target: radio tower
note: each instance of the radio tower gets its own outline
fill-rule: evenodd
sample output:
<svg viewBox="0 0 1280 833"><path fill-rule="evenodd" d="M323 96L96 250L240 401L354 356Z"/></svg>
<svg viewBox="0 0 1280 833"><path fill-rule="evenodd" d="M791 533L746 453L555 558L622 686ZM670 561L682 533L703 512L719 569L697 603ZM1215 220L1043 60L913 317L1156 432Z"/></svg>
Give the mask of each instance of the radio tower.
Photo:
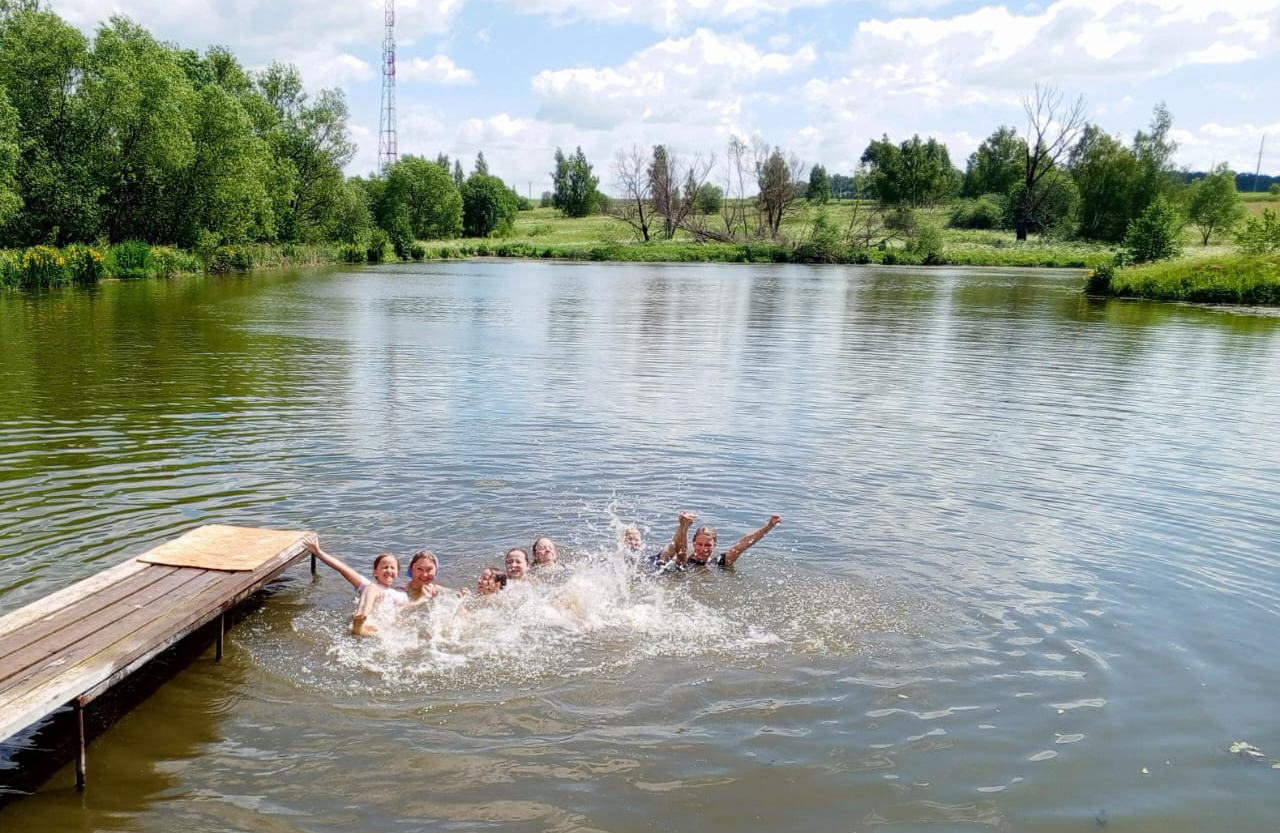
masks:
<svg viewBox="0 0 1280 833"><path fill-rule="evenodd" d="M383 77L379 145L379 172L384 172L398 160L395 97L395 70L394 0L385 0L385 31L383 45L382 73Z"/></svg>

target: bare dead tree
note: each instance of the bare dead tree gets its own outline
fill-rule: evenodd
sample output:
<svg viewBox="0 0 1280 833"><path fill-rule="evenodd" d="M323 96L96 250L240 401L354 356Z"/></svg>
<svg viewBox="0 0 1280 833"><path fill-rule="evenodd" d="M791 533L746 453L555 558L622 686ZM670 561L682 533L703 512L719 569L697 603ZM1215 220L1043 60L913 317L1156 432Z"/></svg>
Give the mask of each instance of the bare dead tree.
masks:
<svg viewBox="0 0 1280 833"><path fill-rule="evenodd" d="M714 155L705 160L697 154L687 164L676 154L663 145L656 145L653 149L653 159L648 169L650 189L654 213L663 219L662 233L669 239L673 237L677 229L700 226L695 222L690 221L697 217L696 206L697 191L714 166Z"/></svg>
<svg viewBox="0 0 1280 833"><path fill-rule="evenodd" d="M1085 125L1083 97L1079 97L1069 106L1064 106L1063 95L1053 86L1042 87L1037 83L1033 94L1021 99L1027 120L1025 173L1022 190L1017 195L1015 226L1017 240L1026 240L1029 231L1043 214L1045 207L1053 200L1055 178L1048 176L1073 146Z"/></svg>
<svg viewBox="0 0 1280 833"><path fill-rule="evenodd" d="M756 200L759 214L758 223L760 235L775 239L779 237L782 221L796 206L796 202L803 190L803 165L794 153L785 154L776 145L771 150L766 142L758 138L752 144L755 179L758 190Z"/></svg>
<svg viewBox="0 0 1280 833"><path fill-rule="evenodd" d="M730 241L740 237L745 239L749 234L746 212L747 200L746 191L748 180L750 146L737 136L731 136L728 146L727 173L724 201L722 201L721 214L724 223L726 239Z"/></svg>
<svg viewBox="0 0 1280 833"><path fill-rule="evenodd" d="M651 226L654 221L654 209L648 168L644 157L637 146L633 145L630 151L619 150L615 156L614 169L615 177L621 196L610 203L608 214L631 227L637 238L642 242L649 242L651 234Z"/></svg>
<svg viewBox="0 0 1280 833"><path fill-rule="evenodd" d="M868 249L894 239L898 236L897 232L885 226L885 207L878 202L869 205L855 199L852 205L849 223L846 230L846 239L852 248Z"/></svg>

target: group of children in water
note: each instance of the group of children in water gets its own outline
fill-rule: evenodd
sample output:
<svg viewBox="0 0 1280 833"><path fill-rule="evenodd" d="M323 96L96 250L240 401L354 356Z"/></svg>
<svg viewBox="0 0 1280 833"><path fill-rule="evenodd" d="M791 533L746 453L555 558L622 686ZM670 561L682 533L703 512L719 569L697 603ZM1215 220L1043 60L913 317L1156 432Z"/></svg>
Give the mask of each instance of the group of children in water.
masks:
<svg viewBox="0 0 1280 833"><path fill-rule="evenodd" d="M318 559L336 570L356 588L359 597L352 621L352 634L357 635L377 633L377 626L369 619L380 606L406 608L425 604L447 590L434 582L440 567L438 557L426 550L417 551L409 562L409 581L402 587L396 587L400 563L394 553L382 552L374 559L372 579L362 575L313 541L310 549ZM625 553L638 564L655 573L684 570L693 567L717 566L723 569L732 567L741 555L781 522L782 516L775 514L760 528L744 536L728 549L716 555L717 532L711 526L703 525L693 534L693 550L690 554L688 533L696 517L693 512L683 511L678 514L678 526L670 542L659 552L645 556L643 538L637 526L623 530L622 546ZM505 569L489 566L483 568L477 582L476 594L483 596L497 593L513 581L523 581L537 575L564 569L559 563L556 545L548 536L536 538L529 551L517 546L505 553ZM457 592L465 595L471 592L464 588Z"/></svg>

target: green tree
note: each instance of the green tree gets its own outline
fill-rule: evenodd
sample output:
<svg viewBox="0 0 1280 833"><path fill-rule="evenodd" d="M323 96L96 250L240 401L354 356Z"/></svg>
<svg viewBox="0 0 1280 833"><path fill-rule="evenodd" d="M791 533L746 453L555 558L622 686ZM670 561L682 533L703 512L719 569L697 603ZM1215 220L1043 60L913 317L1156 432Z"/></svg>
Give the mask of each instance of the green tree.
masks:
<svg viewBox="0 0 1280 833"><path fill-rule="evenodd" d="M332 224L326 231L326 238L367 248L370 232L373 227L373 217L370 207L371 197L368 183L358 177L352 177L344 183L338 209L333 215Z"/></svg>
<svg viewBox="0 0 1280 833"><path fill-rule="evenodd" d="M482 151L478 151L473 170L473 174L478 174L484 176L489 176L490 174L489 167Z"/></svg>
<svg viewBox="0 0 1280 833"><path fill-rule="evenodd" d="M1180 250L1179 238L1183 223L1174 206L1163 195L1158 195L1129 226L1124 241L1125 247L1135 264L1176 257Z"/></svg>
<svg viewBox="0 0 1280 833"><path fill-rule="evenodd" d="M1236 239L1242 253L1249 255L1259 255L1280 252L1280 217L1271 208L1265 208L1260 216L1248 218L1238 232Z"/></svg>
<svg viewBox="0 0 1280 833"><path fill-rule="evenodd" d="M17 179L17 169L21 154L18 138L18 113L9 103L4 91L0 87L0 228L19 212L22 206L22 200Z"/></svg>
<svg viewBox="0 0 1280 833"><path fill-rule="evenodd" d="M88 63L88 43L81 33L52 13L28 7L8 11L0 19L0 85L17 115L19 160L16 169L16 188L23 207L4 228L2 245L25 246L37 243L63 244L96 238L101 228L100 192L89 163L94 144L91 128L94 120L85 106L81 82Z"/></svg>
<svg viewBox="0 0 1280 833"><path fill-rule="evenodd" d="M1188 206L1188 217L1201 233L1203 246L1207 246L1211 235L1216 232L1228 232L1244 215L1244 207L1235 183L1235 175L1224 162L1216 167L1207 175L1193 184L1189 189Z"/></svg>
<svg viewBox="0 0 1280 833"><path fill-rule="evenodd" d="M449 174L427 159L411 155L406 155L389 168L385 176L386 182L373 206L373 211L377 225L393 235L406 232L419 239L446 239L458 236L462 230L462 199Z"/></svg>
<svg viewBox="0 0 1280 833"><path fill-rule="evenodd" d="M553 186L553 204L567 217L584 217L591 213L594 207L598 183L598 178L592 175L592 169L579 145L572 157L565 157L560 148L555 149L555 167L552 173Z"/></svg>
<svg viewBox="0 0 1280 833"><path fill-rule="evenodd" d="M273 63L253 80L267 107L266 117L259 128L271 149L275 167L276 186L272 191L285 202L275 207L281 239L313 240L332 222L332 213L337 210L344 180L342 170L356 150L347 133L348 110L343 93L337 89L322 89L313 100L303 89L301 76L295 66Z"/></svg>
<svg viewBox="0 0 1280 833"><path fill-rule="evenodd" d="M703 214L715 214L719 212L723 203L724 193L722 188L712 183L704 183L698 187L695 200L697 210Z"/></svg>
<svg viewBox="0 0 1280 833"><path fill-rule="evenodd" d="M1169 138L1172 125L1172 116L1162 101L1154 109L1148 131L1139 131L1135 134L1132 151L1137 163L1138 178L1134 185L1134 199L1132 209L1135 216L1160 195L1171 201L1177 190L1180 177L1172 159L1178 145Z"/></svg>
<svg viewBox="0 0 1280 833"><path fill-rule="evenodd" d="M1137 199L1135 186L1139 178L1138 163L1132 152L1119 141L1096 126L1088 125L1070 156L1070 165L1079 196L1079 234L1085 238L1114 242L1122 240L1135 213L1134 208Z"/></svg>
<svg viewBox="0 0 1280 833"><path fill-rule="evenodd" d="M518 207L518 197L497 177L474 172L465 183L461 194L463 206L463 231L467 237L487 237L495 233L500 235L508 233L513 226Z"/></svg>
<svg viewBox="0 0 1280 833"><path fill-rule="evenodd" d="M883 205L906 205L914 208L929 205L956 192L959 186L959 175L952 165L945 145L931 138L924 142L916 135L896 146L885 137L870 143L860 159L870 179L870 188L876 199Z"/></svg>
<svg viewBox="0 0 1280 833"><path fill-rule="evenodd" d="M832 188L831 181L824 166L817 164L811 168L806 199L811 203L821 205L826 204L832 196Z"/></svg>
<svg viewBox="0 0 1280 833"><path fill-rule="evenodd" d="M150 209L158 215L153 226L158 240L192 247L204 232L216 236L219 241L230 242L269 238L274 235L274 216L266 183L271 166L270 152L266 142L254 135L250 118L236 98L219 84L208 84L196 93L188 122L193 151L185 165L178 166L162 182L162 196Z"/></svg>
<svg viewBox="0 0 1280 833"><path fill-rule="evenodd" d="M465 177L463 169L459 160L455 160L453 165L452 174L452 178L456 189L460 192L465 183Z"/></svg>
<svg viewBox="0 0 1280 833"><path fill-rule="evenodd" d="M1017 184L1024 182L1026 151L1026 142L1013 128L1001 126L979 145L978 149L969 157L960 196L975 198L988 194L1009 195Z"/></svg>
<svg viewBox="0 0 1280 833"><path fill-rule="evenodd" d="M112 242L135 238L162 243L165 231L160 225L153 207L164 201L164 186L191 164L195 151L189 123L195 115L196 97L193 87L178 62L176 53L158 42L143 28L123 17L115 17L98 31L90 58L89 70L82 82L85 99L99 127L92 164L105 207L104 232Z"/></svg>

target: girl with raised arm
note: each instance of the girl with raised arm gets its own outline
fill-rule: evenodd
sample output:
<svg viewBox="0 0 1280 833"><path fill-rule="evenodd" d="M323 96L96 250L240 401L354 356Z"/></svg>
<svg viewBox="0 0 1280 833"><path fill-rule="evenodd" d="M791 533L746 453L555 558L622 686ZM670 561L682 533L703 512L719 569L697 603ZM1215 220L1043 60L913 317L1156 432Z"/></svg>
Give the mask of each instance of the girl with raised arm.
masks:
<svg viewBox="0 0 1280 833"><path fill-rule="evenodd" d="M399 567L397 558L391 552L382 552L375 558L373 566L373 580L361 575L341 560L320 548L317 542L311 542L311 551L320 560L340 573L357 590L359 597L356 611L352 618L352 634L356 636L377 633L377 626L367 621L369 617L384 601L390 606L398 607L410 603L405 591L394 586Z"/></svg>
<svg viewBox="0 0 1280 833"><path fill-rule="evenodd" d="M703 525L694 533L692 554L687 553L687 544L683 539L695 517L692 513L682 512L680 516L680 525L675 535L682 540L674 540L672 545L677 562L682 566L705 566L712 565L722 568L731 567L745 551L758 542L770 531L782 521L782 515L775 514L760 528L745 535L726 551L715 556L717 537L715 529L708 525Z"/></svg>

